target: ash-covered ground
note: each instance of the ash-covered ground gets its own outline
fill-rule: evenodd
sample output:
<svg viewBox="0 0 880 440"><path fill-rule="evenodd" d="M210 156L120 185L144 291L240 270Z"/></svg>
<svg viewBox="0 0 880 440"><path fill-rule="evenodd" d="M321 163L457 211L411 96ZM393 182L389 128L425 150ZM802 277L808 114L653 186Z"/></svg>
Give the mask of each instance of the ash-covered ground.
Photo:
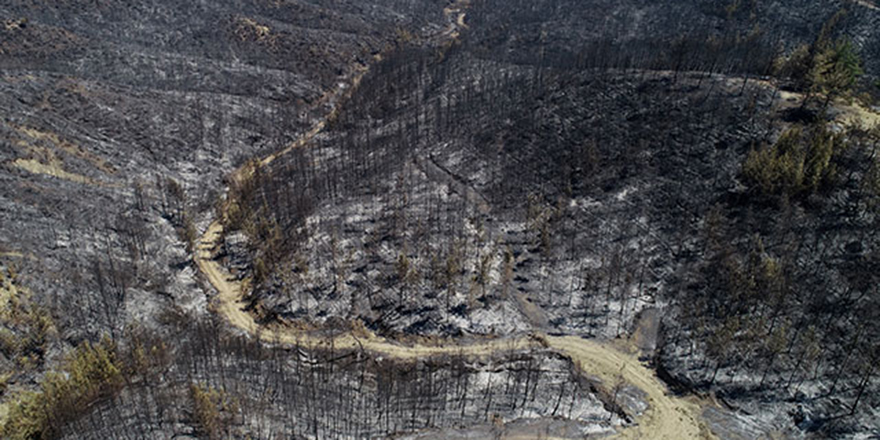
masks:
<svg viewBox="0 0 880 440"><path fill-rule="evenodd" d="M460 429L479 425L494 435L556 420L573 438L611 433L615 426L628 423L637 412L614 404L612 397L595 393L595 383L585 378L569 360L546 350L513 350L481 358L446 356L408 362L371 356L360 351L311 351L309 346L269 347L246 337L232 336L216 322L194 322L174 317L173 331L178 341L157 352L155 372L139 378L112 399L98 404L88 414L66 425L56 436L66 439L87 439L126 438L136 432L138 438L324 438L345 439L388 438L398 433ZM196 423L198 408L187 404L197 389L216 393L213 403L221 407L213 433Z"/></svg>
<svg viewBox="0 0 880 440"><path fill-rule="evenodd" d="M616 400L595 394L568 362L548 352L514 353L495 359L437 359L404 366L356 353L272 349L236 339L209 317L214 293L192 262L197 238L212 220L225 220L227 231L220 258L252 291L249 310L263 322L337 333L364 326L388 338L479 338L539 331L636 342L673 390L717 397L704 417L719 438L877 436L878 295L877 134L841 122L877 119L853 93L824 107L778 68L791 53L822 38L852 42L863 62L859 93L869 91L878 74L880 13L873 1L785 2L679 0L670 3L551 0L234 1L52 2L13 0L0 5L0 298L3 302L0 356L4 409L44 383L44 372L61 367L74 347L107 336L129 348L131 330L145 327L168 345L169 358L112 393L99 395L87 411L52 421L46 437L87 438L149 437L364 438L410 433L420 438L482 436L582 436L624 424ZM805 161L804 169L829 169L808 191L763 194L743 170L752 152L773 148L789 129L800 127L810 155L824 143L840 144L826 160ZM330 114L316 137L239 182L230 173L293 143ZM217 432L196 421L201 397L221 408ZM649 342L642 339L646 316L658 316Z"/></svg>
<svg viewBox="0 0 880 440"><path fill-rule="evenodd" d="M564 8L530 9L508 16L487 4L475 5L467 16L473 31L443 54L409 49L375 67L337 120L310 145L281 158L231 194L247 214L234 223L225 248L240 277L254 282L253 309L266 320L342 329L359 320L380 334L430 336L502 335L533 330L607 338L630 335L639 312L649 306L663 310L664 334L656 362L675 385L712 392L762 425L762 432L819 432L834 436L871 430L872 406L865 390L871 382L875 343L861 338L878 300L870 282L877 260L873 196L865 191L877 135L845 125L835 114L802 103L806 95L790 93L783 81L769 78L781 40L794 47L810 39L795 27L830 29L831 24L776 21L771 27L790 38L754 31L748 39L712 39L722 22L731 29L768 22L768 11L754 4L750 18L709 14L693 21L705 25L678 39L674 29L646 43L608 22L599 31L621 36L611 41L583 35L562 37L577 19ZM799 128L849 145L829 159L837 171L825 175L811 194L761 195L743 169L750 152L775 144L787 130ZM870 8L832 18L840 33L857 32L874 14ZM807 2L791 9L834 14ZM673 29L654 16L644 28ZM860 47L868 59L872 44Z"/></svg>

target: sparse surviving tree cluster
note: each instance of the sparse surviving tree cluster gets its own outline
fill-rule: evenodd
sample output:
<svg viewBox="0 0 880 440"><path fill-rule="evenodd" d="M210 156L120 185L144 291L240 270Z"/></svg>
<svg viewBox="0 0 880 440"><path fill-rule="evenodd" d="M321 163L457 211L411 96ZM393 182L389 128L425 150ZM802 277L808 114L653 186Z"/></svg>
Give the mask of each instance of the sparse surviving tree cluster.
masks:
<svg viewBox="0 0 880 440"><path fill-rule="evenodd" d="M818 123L805 129L798 127L792 128L782 134L777 142L760 150L751 150L743 165L743 176L762 193L768 195L783 195L792 198L826 189L837 179L837 168L848 146L845 134L836 134L829 130L824 123Z"/></svg>
<svg viewBox="0 0 880 440"><path fill-rule="evenodd" d="M855 128L841 134L833 134L819 124L803 131L797 127L783 134L769 152L751 152L745 163L744 174L766 202L748 208L774 212L774 222L759 228L743 217L733 217L736 208L717 206L704 217L705 256L681 300L688 307L679 324L671 325L670 351L678 350L678 361L704 372L691 378L699 386L719 389L733 397L770 392L786 392L800 400L812 398L825 417L815 421L829 430L846 429L849 420L839 416L855 414L867 396L874 395L876 366L880 357L875 316L880 310L880 297L877 290L880 258L877 245L878 220L876 174L876 151L880 138L880 131ZM696 350L705 349L705 363L698 367L685 359ZM755 232L748 240L737 237L747 228Z"/></svg>
<svg viewBox="0 0 880 440"><path fill-rule="evenodd" d="M822 108L826 109L835 98L850 93L856 84L859 77L864 73L861 60L853 44L846 37L834 38L835 29L842 18L848 13L842 9L828 20L814 41L797 47L786 57L782 57L777 60L775 70L778 76L789 79L793 88L806 94L803 104L805 107L814 97L824 96Z"/></svg>

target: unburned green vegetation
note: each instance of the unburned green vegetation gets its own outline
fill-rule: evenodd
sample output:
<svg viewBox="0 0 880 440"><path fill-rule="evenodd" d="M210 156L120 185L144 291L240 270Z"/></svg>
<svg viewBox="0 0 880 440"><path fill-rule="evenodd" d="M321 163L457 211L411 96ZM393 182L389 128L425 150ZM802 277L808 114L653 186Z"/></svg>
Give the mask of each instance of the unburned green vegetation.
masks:
<svg viewBox="0 0 880 440"><path fill-rule="evenodd" d="M65 425L84 414L93 403L110 398L123 389L126 384L151 380L154 373L169 360L166 344L153 335L137 330L129 330L125 336L126 345L122 346L107 336L97 342L85 341L70 352L56 369L45 374L35 389L23 389L8 397L8 413L0 429L0 437L12 440L54 439Z"/></svg>
<svg viewBox="0 0 880 440"><path fill-rule="evenodd" d="M0 269L0 351L8 358L13 360L19 369L30 370L42 363L48 341L56 332L54 321L46 309L34 301L31 291L18 285L17 274L12 266L6 268L5 274Z"/></svg>
<svg viewBox="0 0 880 440"><path fill-rule="evenodd" d="M848 145L843 135L834 133L821 123L805 129L798 127L785 131L773 145L750 151L743 165L743 174L747 181L763 195L786 195L790 197L805 195L819 191L833 184L837 171L836 162Z"/></svg>
<svg viewBox="0 0 880 440"><path fill-rule="evenodd" d="M842 37L836 39L832 37L839 22L848 13L842 9L825 23L821 31L812 44L799 46L787 56L778 60L774 69L777 76L791 81L791 86L797 91L806 93L804 107L816 96L824 96L823 110L837 97L851 95L859 79L864 73L863 62L856 48L849 39Z"/></svg>
<svg viewBox="0 0 880 440"><path fill-rule="evenodd" d="M255 284L259 284L266 280L274 270L277 261L281 260L282 248L286 242L285 235L275 219L275 215L270 208L269 197L265 189L266 181L272 177L263 174L259 161L251 161L240 171L230 184L226 202L219 205L224 223L224 231L228 233L240 231L247 237L253 254L253 275ZM308 210L308 205L302 205L303 210Z"/></svg>
<svg viewBox="0 0 880 440"><path fill-rule="evenodd" d="M237 412L236 404L223 392L204 384L198 383L192 383L190 386L190 393L193 403L193 415L202 433L206 435L210 440L224 438L225 431L228 424L230 415Z"/></svg>
<svg viewBox="0 0 880 440"><path fill-rule="evenodd" d="M59 371L46 374L37 390L20 392L11 404L6 422L0 429L0 433L5 438L13 440L50 439L58 428L78 415L87 407L89 403L118 391L124 382L120 364L117 358L115 344L107 338L95 344L86 342L79 346L67 360Z"/></svg>

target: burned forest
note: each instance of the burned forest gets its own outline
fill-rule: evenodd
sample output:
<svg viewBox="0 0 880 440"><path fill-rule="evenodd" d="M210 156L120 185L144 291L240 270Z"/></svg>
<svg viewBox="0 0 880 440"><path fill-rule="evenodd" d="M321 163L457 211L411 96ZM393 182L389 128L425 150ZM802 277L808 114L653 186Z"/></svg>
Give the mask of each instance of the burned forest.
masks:
<svg viewBox="0 0 880 440"><path fill-rule="evenodd" d="M226 0L62 1L4 0L0 10L0 438L15 440L88 439L731 439L872 439L880 435L880 4L872 0L669 0Z"/></svg>

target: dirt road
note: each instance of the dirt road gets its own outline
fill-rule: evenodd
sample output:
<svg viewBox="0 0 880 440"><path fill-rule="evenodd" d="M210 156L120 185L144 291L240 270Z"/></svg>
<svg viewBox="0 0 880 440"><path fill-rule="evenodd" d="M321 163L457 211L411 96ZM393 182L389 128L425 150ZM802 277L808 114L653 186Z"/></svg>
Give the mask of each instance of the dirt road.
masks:
<svg viewBox="0 0 880 440"><path fill-rule="evenodd" d="M270 329L259 326L252 315L244 310L242 285L231 276L214 257L215 244L222 235L222 225L215 221L201 238L197 250L196 261L200 270L218 293L214 305L214 311L225 318L232 325L267 342L299 345L307 347L363 350L374 354L396 359L409 360L438 355L488 356L496 353L545 346L569 358L587 374L598 378L607 393L612 394L613 387L618 384L628 384L644 391L650 409L632 425L622 429L615 438L626 439L662 439L677 440L714 438L701 419L701 408L697 403L669 395L665 386L653 372L632 355L624 353L607 344L572 336L553 336L535 335L504 338L484 342L462 345L453 344L437 346L398 344L363 330L359 335L348 333L334 337L321 337L293 328Z"/></svg>
<svg viewBox="0 0 880 440"><path fill-rule="evenodd" d="M408 360L441 355L488 356L497 353L532 348L547 347L571 359L587 375L598 378L609 396L616 385L628 384L645 392L649 409L631 425L621 429L615 437L622 439L661 439L678 440L714 438L700 417L701 409L699 405L688 400L669 395L666 388L653 372L632 355L624 353L605 343L572 336L553 337L542 335L517 336L461 345L453 341L443 345L402 345L378 336L366 330L329 337L319 336L291 327L263 327L257 323L252 315L244 310L245 304L243 286L215 258L216 246L223 236L223 227L221 221L214 221L198 241L195 258L198 268L218 293L211 308L233 326L270 343L293 344L310 347L361 350L394 359ZM283 150L262 159L257 166L265 166L293 149L303 147L324 129L325 122L321 121L298 140ZM460 1L445 11L456 29L449 34L453 39L465 25L465 15L460 8L465 7L467 1ZM336 92L343 96L355 89L364 72L360 72L352 80L352 87Z"/></svg>

